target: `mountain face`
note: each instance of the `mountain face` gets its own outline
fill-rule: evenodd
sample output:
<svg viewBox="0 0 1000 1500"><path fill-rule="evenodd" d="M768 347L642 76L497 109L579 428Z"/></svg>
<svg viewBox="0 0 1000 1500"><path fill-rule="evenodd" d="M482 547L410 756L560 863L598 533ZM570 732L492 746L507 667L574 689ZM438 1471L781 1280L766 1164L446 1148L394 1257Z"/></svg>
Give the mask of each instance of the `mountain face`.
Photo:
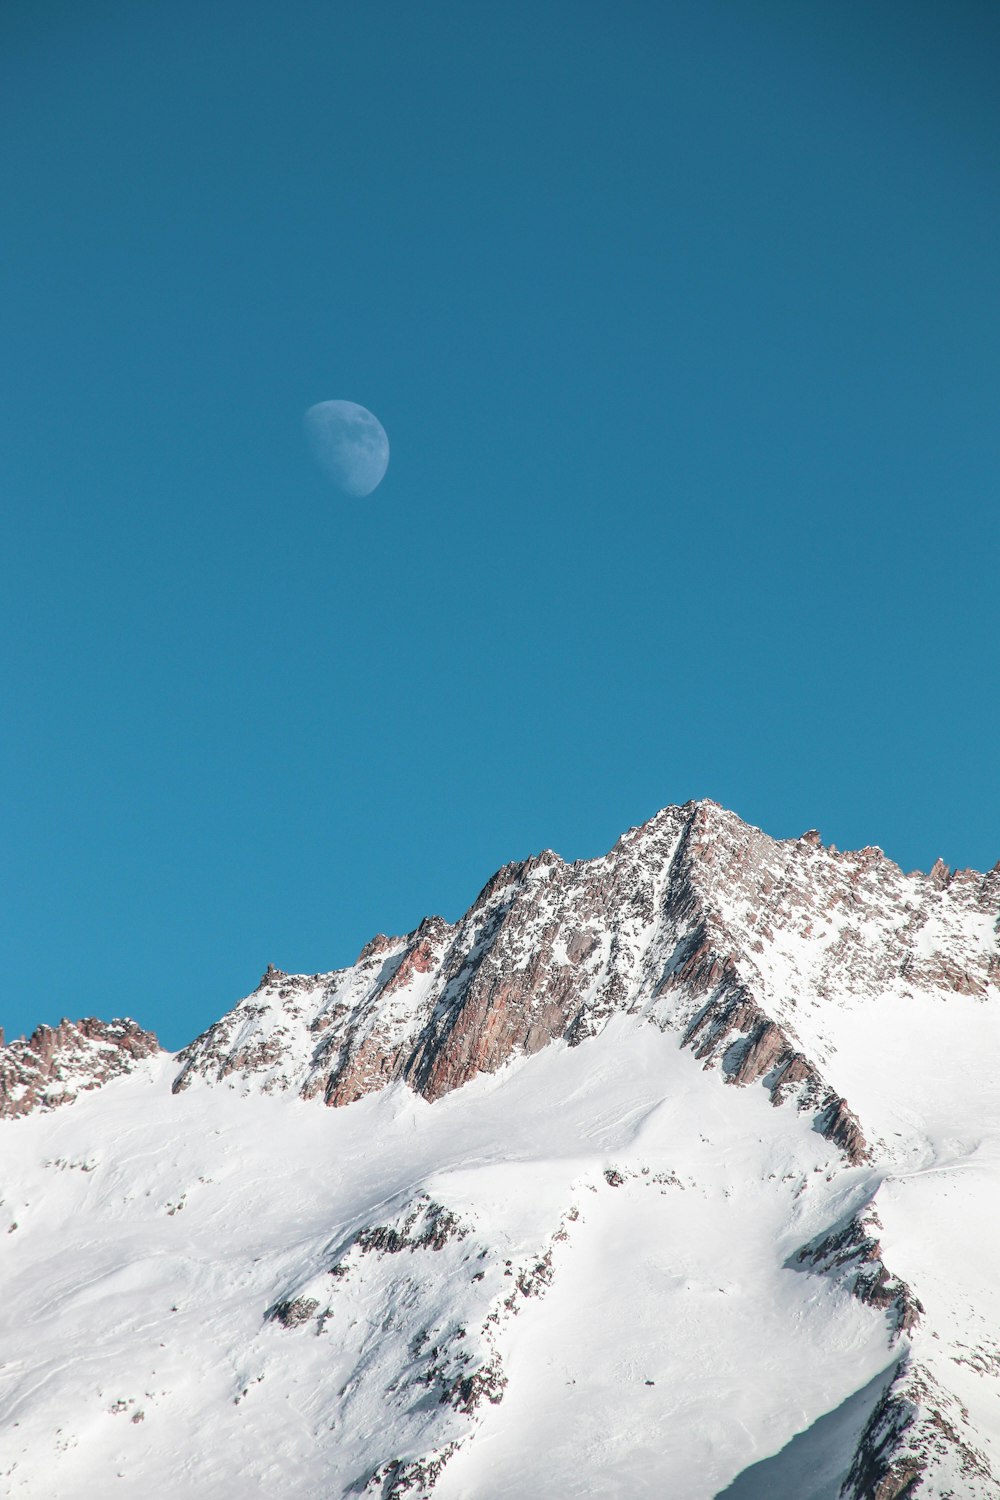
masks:
<svg viewBox="0 0 1000 1500"><path fill-rule="evenodd" d="M1000 1299L994 1265L1000 1217L1000 870L904 874L877 849L838 853L812 832L780 843L707 801L665 810L598 859L568 865L550 852L500 870L457 924L432 916L406 937L373 937L350 968L310 977L268 969L256 990L174 1058L131 1021L64 1023L0 1050L0 1246L6 1270L0 1381L0 1471L11 1495L70 1497L139 1493L458 1500L674 1495L692 1500L882 1500L1000 1496Z"/></svg>

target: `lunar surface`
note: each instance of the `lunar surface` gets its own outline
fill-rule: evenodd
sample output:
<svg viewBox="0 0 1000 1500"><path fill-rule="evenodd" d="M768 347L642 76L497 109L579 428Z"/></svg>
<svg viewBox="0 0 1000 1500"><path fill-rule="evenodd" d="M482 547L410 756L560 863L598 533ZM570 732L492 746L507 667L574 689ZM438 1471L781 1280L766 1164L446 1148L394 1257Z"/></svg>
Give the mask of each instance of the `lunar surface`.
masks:
<svg viewBox="0 0 1000 1500"><path fill-rule="evenodd" d="M376 417L364 407L348 400L328 400L312 406L305 414L304 423L315 458L326 475L341 492L352 497L364 497L373 492L384 477L389 462L389 445L386 433Z"/></svg>

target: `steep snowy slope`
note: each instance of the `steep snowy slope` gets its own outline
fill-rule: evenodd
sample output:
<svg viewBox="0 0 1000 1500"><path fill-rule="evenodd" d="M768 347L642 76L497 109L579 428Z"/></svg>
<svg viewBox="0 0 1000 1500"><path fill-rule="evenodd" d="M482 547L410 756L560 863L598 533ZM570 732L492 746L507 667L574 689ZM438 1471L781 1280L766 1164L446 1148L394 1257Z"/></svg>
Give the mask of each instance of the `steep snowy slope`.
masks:
<svg viewBox="0 0 1000 1500"><path fill-rule="evenodd" d="M993 1265L1000 1218L1000 872L904 876L876 850L840 855L811 835L779 844L710 803L667 809L601 859L567 866L551 854L501 870L458 924L431 918L407 938L374 938L351 969L314 977L267 972L259 988L174 1060L132 1023L65 1025L0 1052L0 1217L5 1296L0 1313L0 1471L11 1495L367 1496L478 1500L588 1495L791 1500L1000 1495L1000 1308Z"/></svg>

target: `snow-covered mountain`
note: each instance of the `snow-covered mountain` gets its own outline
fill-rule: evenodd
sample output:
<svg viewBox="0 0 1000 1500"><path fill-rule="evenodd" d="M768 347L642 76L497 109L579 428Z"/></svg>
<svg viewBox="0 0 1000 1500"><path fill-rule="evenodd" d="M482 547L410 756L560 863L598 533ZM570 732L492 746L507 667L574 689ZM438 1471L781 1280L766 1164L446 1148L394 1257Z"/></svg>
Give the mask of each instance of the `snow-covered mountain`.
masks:
<svg viewBox="0 0 1000 1500"><path fill-rule="evenodd" d="M269 968L257 989L175 1057L131 1021L61 1023L0 1050L0 1249L4 1272L0 1343L0 1475L11 1496L352 1497L512 1500L673 1496L680 1500L892 1500L1000 1495L1000 870L902 874L877 848L841 854L812 833L778 843L710 802L666 809L599 859L567 865L551 852L500 870L457 924L430 917L406 937L373 937L350 969L304 977Z"/></svg>

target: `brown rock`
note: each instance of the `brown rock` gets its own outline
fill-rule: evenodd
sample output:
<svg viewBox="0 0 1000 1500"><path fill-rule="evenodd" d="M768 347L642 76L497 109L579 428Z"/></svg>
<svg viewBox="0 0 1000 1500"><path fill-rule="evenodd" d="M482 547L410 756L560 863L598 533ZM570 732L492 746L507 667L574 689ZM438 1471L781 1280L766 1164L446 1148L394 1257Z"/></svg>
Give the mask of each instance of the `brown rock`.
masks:
<svg viewBox="0 0 1000 1500"><path fill-rule="evenodd" d="M858 1120L843 1098L836 1096L827 1106L821 1118L821 1133L840 1147L853 1165L857 1165L869 1158L869 1150Z"/></svg>
<svg viewBox="0 0 1000 1500"><path fill-rule="evenodd" d="M735 1071L730 1076L729 1082L741 1085L752 1083L770 1071L789 1051L785 1035L773 1021L766 1020L759 1024L747 1050Z"/></svg>
<svg viewBox="0 0 1000 1500"><path fill-rule="evenodd" d="M29 1039L18 1039L0 1049L0 1118L21 1117L39 1108L46 1109L73 1102L80 1092L92 1090L130 1071L138 1061L159 1051L158 1039L128 1018L106 1023L91 1017L75 1022L62 1020L57 1027L39 1026Z"/></svg>

